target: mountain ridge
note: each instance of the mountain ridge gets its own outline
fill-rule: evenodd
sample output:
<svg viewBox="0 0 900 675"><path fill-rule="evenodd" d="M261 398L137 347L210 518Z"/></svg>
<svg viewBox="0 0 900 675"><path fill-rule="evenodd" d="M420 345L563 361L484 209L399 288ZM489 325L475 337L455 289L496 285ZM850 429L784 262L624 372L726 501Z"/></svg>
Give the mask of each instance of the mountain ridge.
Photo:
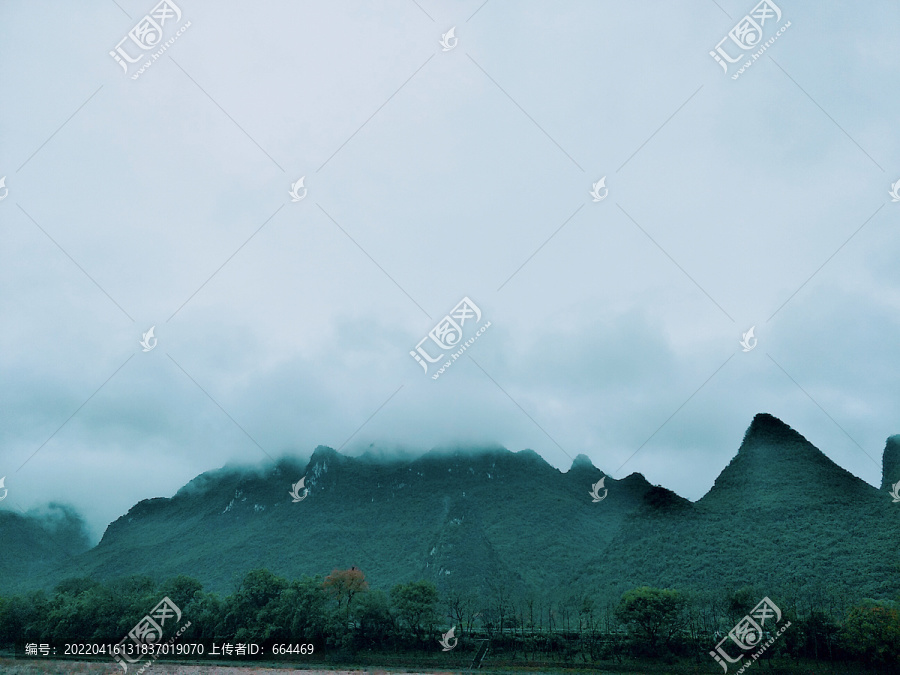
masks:
<svg viewBox="0 0 900 675"><path fill-rule="evenodd" d="M518 592L572 592L572 588L597 588L613 595L641 584L701 589L759 579L781 584L806 576L874 597L900 591L891 577L891 542L900 537L900 514L887 495L838 466L796 431L771 414L755 415L737 452L705 495L694 503L661 486L652 486L639 472L615 480L580 453L564 473L530 450L440 448L415 457L346 456L327 446L317 446L307 462L286 456L271 464L242 468L227 466L198 475L169 498L143 499L108 526L97 546L75 554L76 566L62 564L24 581L45 587L80 569L102 580L129 574L147 574L160 578L184 574L198 578L210 590L230 591L235 576L259 566L286 577L327 573L335 568L360 567L375 588L423 578L433 580L440 589L461 588L484 594L502 582ZM308 492L298 503L290 495L291 486L305 475ZM848 576L835 554L859 562L856 579ZM900 436L890 437L885 450L885 468L894 460ZM603 498L596 503L591 496L592 485L605 476ZM770 560L783 560L781 570L771 568ZM21 567L13 576L23 582Z"/></svg>

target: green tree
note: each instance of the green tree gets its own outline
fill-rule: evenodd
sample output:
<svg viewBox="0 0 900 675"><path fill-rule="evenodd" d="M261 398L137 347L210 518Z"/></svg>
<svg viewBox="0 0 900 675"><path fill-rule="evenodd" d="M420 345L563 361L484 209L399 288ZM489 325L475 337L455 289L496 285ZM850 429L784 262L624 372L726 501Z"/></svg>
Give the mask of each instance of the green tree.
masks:
<svg viewBox="0 0 900 675"><path fill-rule="evenodd" d="M269 603L276 603L283 590L289 586L287 580L277 576L266 569L258 569L250 572L245 576L237 592L226 600L228 606L225 622L226 631L232 631L235 639L241 642L253 642L262 643L270 640L273 634L284 629L284 625L277 625L272 622L273 616Z"/></svg>
<svg viewBox="0 0 900 675"><path fill-rule="evenodd" d="M159 590L160 599L163 597L168 597L183 611L193 599L197 593L201 592L203 587L201 582L191 577L184 575L180 575L169 579L162 584Z"/></svg>
<svg viewBox="0 0 900 675"><path fill-rule="evenodd" d="M840 628L829 615L822 611L814 610L800 623L803 636L803 649L816 660L824 657L833 658L833 648L839 634Z"/></svg>
<svg viewBox="0 0 900 675"><path fill-rule="evenodd" d="M726 611L731 624L735 624L750 612L753 607L757 604L762 596L756 590L749 586L744 586L737 590L732 592L726 596Z"/></svg>
<svg viewBox="0 0 900 675"><path fill-rule="evenodd" d="M358 621L358 629L354 638L358 647L369 648L384 647L396 639L396 627L393 616L391 614L387 596L382 590L375 590L364 595L354 611Z"/></svg>
<svg viewBox="0 0 900 675"><path fill-rule="evenodd" d="M630 633L644 642L651 651L655 651L661 640L667 645L683 624L684 599L678 591L645 586L625 592L615 610L615 614L619 621L626 625Z"/></svg>
<svg viewBox="0 0 900 675"><path fill-rule="evenodd" d="M436 608L439 598L436 587L431 581L421 581L395 585L390 592L391 601L400 622L416 640L421 641L426 630L432 630L436 622Z"/></svg>
<svg viewBox="0 0 900 675"><path fill-rule="evenodd" d="M194 594L193 600L184 607L179 605L186 620L190 620L191 624L182 638L182 642L223 641L234 638L234 632L229 632L226 626L226 618L229 612L229 604L215 593L208 593L200 591Z"/></svg>
<svg viewBox="0 0 900 675"><path fill-rule="evenodd" d="M900 615L897 608L868 601L865 605L854 607L850 612L844 625L843 641L849 652L857 654L869 663L879 665L896 665L900 660Z"/></svg>
<svg viewBox="0 0 900 675"><path fill-rule="evenodd" d="M56 585L54 592L57 595L65 594L69 595L76 596L88 591L94 590L101 586L100 583L87 577L71 577L63 580Z"/></svg>
<svg viewBox="0 0 900 675"><path fill-rule="evenodd" d="M314 577L304 576L300 580L292 582L290 600L295 608L291 626L292 637L306 639L320 643L324 642L326 619L327 615L326 606L327 597L322 587L322 576Z"/></svg>
<svg viewBox="0 0 900 675"><path fill-rule="evenodd" d="M14 596L4 599L0 606L0 645L9 645L17 641L37 641L47 635L45 624L48 607L48 601L43 591L38 591L25 596Z"/></svg>

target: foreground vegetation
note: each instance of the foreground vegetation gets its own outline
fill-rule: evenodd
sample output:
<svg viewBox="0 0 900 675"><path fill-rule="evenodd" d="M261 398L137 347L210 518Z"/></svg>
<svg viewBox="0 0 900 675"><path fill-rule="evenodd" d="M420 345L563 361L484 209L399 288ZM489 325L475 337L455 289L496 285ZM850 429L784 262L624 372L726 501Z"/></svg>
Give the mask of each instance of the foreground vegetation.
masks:
<svg viewBox="0 0 900 675"><path fill-rule="evenodd" d="M293 662L421 665L439 668L467 668L485 640L489 646L485 667L515 666L589 668L597 666L624 672L641 663L652 663L669 672L722 672L708 653L763 597L750 587L718 596L641 587L627 592L614 604L601 606L586 595L578 603L531 597L513 597L501 587L488 597L447 589L441 594L429 580L394 585L388 592L370 589L362 570L334 570L330 575L287 580L262 569L249 572L230 596L205 592L198 581L182 575L157 585L150 577L133 576L105 584L83 578L66 579L49 595L42 591L0 598L0 647L23 642L116 644L166 595L180 608L189 625L178 642L203 644L246 643L262 646L260 657L272 661L273 645L313 644L313 654L286 654ZM822 665L813 671L790 669L784 672L837 672L869 668L877 672L893 672L900 661L900 616L896 602L860 601L844 608L828 603L800 603L773 597L783 613L781 625L791 624L760 658L769 665L813 660ZM454 649L443 651L439 640L452 626L455 630L448 643Z"/></svg>

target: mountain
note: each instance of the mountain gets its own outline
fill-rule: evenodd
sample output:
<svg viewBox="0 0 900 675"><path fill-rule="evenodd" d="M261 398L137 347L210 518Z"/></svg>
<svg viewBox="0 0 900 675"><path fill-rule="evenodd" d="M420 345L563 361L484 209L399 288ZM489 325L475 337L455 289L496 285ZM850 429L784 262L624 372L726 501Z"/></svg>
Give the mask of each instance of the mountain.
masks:
<svg viewBox="0 0 900 675"><path fill-rule="evenodd" d="M652 487L637 473L618 481L606 477L606 487L619 496L600 511L589 497L590 486L604 475L583 456L575 460L572 470L563 475L530 449L516 453L501 449L432 451L412 461L387 461L367 455L352 459L320 445L305 466L286 458L259 473L227 468L198 476L170 499L145 499L109 526L98 546L78 560L98 579L140 573L162 578L184 573L198 578L209 588L226 591L249 569L265 566L277 574L294 577L356 566L364 570L374 586L385 586L426 577L441 586L485 589L500 579L520 589L551 586L593 552L597 537L610 538L619 530L626 515L638 507ZM304 475L309 493L301 502L294 503L288 491Z"/></svg>
<svg viewBox="0 0 900 675"><path fill-rule="evenodd" d="M853 597L895 597L900 589L897 580L898 560L896 543L900 534L900 510L887 495L836 465L795 430L769 414L756 415L738 451L707 494L697 502L678 509L645 507L626 518L626 525L609 548L587 565L581 579L589 585L601 578L613 578L622 591L642 584L683 588L738 588L752 584L767 592L774 588L845 593Z"/></svg>
<svg viewBox="0 0 900 675"><path fill-rule="evenodd" d="M891 490L893 485L900 482L900 435L888 437L883 460L883 473L881 490Z"/></svg>
<svg viewBox="0 0 900 675"><path fill-rule="evenodd" d="M44 574L51 579L59 578L60 570L73 563L78 555L88 550L90 546L84 522L75 512L64 506L52 503L45 509L22 514L6 510L0 511L0 544L3 550L0 559L0 591L31 581L31 585L37 585Z"/></svg>
<svg viewBox="0 0 900 675"><path fill-rule="evenodd" d="M708 591L756 584L763 590L827 587L857 597L891 597L898 593L896 544L900 530L900 507L887 495L837 466L796 431L769 414L756 415L736 455L703 498L693 503L635 474L614 481L580 454L564 474L529 450L514 453L501 448L434 450L416 459L389 459L368 455L352 458L320 445L305 464L290 458L253 470L228 467L199 475L171 498L143 500L109 526L99 544L49 573L30 578L30 585L46 585L65 576L89 574L99 579L144 573L160 579L185 574L199 579L208 590L231 591L246 571L260 566L291 579L357 565L376 589L418 579L432 579L442 589L484 594L501 587L512 593L596 593L614 599L625 590L642 584ZM894 436L885 451L885 481L900 469L900 437ZM291 486L304 476L308 493L295 503L290 494ZM589 490L604 476L605 499L594 503Z"/></svg>

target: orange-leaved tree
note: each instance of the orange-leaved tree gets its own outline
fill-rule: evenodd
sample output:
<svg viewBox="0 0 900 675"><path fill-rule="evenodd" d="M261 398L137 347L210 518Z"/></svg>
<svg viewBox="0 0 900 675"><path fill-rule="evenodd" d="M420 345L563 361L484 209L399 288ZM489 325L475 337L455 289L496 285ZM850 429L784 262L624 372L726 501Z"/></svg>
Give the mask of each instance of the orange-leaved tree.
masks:
<svg viewBox="0 0 900 675"><path fill-rule="evenodd" d="M354 566L349 569L343 570L334 569L325 579L323 583L323 588L336 599L339 609L344 607L348 613L353 599L357 594L368 590L368 584L362 571Z"/></svg>

